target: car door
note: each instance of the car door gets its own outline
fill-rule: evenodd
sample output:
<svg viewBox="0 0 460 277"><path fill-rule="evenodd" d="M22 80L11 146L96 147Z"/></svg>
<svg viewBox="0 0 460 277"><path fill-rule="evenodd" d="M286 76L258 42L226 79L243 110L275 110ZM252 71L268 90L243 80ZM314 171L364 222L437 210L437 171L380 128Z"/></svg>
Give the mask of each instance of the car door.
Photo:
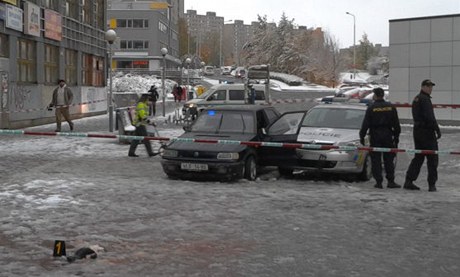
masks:
<svg viewBox="0 0 460 277"><path fill-rule="evenodd" d="M294 112L287 112L283 114L267 128L263 140L265 142L291 143L296 144L300 126L307 112L305 111L296 111ZM281 165L295 165L298 159L297 158L295 148L289 147L278 147L264 146L260 151L262 157L261 159L265 165L272 165L276 166Z"/></svg>

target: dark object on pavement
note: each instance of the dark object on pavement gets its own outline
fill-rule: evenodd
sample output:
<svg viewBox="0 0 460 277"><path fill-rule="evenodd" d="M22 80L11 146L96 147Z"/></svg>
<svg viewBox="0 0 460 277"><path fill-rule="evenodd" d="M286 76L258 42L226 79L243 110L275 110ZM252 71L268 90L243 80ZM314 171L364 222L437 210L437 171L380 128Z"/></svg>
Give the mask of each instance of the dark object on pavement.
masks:
<svg viewBox="0 0 460 277"><path fill-rule="evenodd" d="M97 258L97 253L92 249L87 247L83 247L83 248L78 249L73 256L71 256L67 257L67 261L70 263L71 263L78 259L84 259L88 256L90 256L91 259L93 259Z"/></svg>

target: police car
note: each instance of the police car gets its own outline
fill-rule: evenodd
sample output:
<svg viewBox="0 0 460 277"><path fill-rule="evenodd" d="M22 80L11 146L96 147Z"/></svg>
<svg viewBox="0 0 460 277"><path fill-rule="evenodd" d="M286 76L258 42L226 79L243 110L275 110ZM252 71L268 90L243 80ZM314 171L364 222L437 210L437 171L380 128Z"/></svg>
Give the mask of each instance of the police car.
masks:
<svg viewBox="0 0 460 277"><path fill-rule="evenodd" d="M289 112L282 115L268 130L268 136L279 142L285 142L300 143L315 146L360 146L359 132L366 110L367 106L363 104L329 103L331 104L321 104L314 107L307 111ZM319 172L352 174L360 180L369 180L371 176L371 168L370 157L366 151L346 151L334 149L326 150L319 150L303 148L298 148L296 151L297 160L284 163L278 166L279 170L282 175L291 175L294 170L313 171Z"/></svg>

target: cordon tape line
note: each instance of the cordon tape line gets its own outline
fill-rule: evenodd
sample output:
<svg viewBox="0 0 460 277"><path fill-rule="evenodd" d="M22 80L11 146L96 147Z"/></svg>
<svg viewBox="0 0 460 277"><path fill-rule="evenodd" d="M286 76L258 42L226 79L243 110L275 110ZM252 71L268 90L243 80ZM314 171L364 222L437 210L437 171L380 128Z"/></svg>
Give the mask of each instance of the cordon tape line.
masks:
<svg viewBox="0 0 460 277"><path fill-rule="evenodd" d="M0 112L1 113L11 114L12 113L25 113L39 111L46 110L48 109L46 106L45 108L31 109L25 109L21 110L9 111ZM68 105L64 105L59 107L68 107L79 106L84 105L97 103L101 102L105 102L108 100L106 99L103 99L99 100L91 101L79 103Z"/></svg>
<svg viewBox="0 0 460 277"><path fill-rule="evenodd" d="M460 104L432 104L433 108L450 108L455 109L460 108ZM412 106L412 105L408 103L392 102L392 104L396 107L411 108Z"/></svg>
<svg viewBox="0 0 460 277"><path fill-rule="evenodd" d="M95 138L117 139L134 140L146 140L179 142L192 143L226 144L244 145L252 147L272 147L296 149L300 148L304 149L319 150L329 150L352 151L382 152L399 153L405 152L411 154L418 154L431 155L435 154L440 155L460 155L460 151L440 150L430 150L408 149L390 148L346 146L322 145L318 145L295 143L267 142L242 141L228 140L193 139L189 138L172 138L160 137L138 136L119 135L107 134L96 134L72 132L35 132L20 130L10 130L0 129L0 135L23 135L46 136L82 137Z"/></svg>

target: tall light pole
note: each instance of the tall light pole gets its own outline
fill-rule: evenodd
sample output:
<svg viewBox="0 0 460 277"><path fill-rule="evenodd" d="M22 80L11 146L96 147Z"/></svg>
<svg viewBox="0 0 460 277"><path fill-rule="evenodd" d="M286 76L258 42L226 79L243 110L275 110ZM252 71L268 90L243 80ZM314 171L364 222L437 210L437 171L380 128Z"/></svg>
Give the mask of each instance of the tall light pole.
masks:
<svg viewBox="0 0 460 277"><path fill-rule="evenodd" d="M356 43L355 45L356 39L356 20L355 15L349 12L347 12L345 13L353 17L353 78L356 79Z"/></svg>
<svg viewBox="0 0 460 277"><path fill-rule="evenodd" d="M220 38L219 55L219 67L221 68L223 63L222 56L222 51L223 35L223 28L225 23L231 22L234 20L226 20L228 21L224 21L222 27L221 25L220 34Z"/></svg>
<svg viewBox="0 0 460 277"><path fill-rule="evenodd" d="M187 95L188 93L190 82L189 83L190 79L189 81L190 72L189 69L191 61L190 57L189 59L188 57L185 61L185 62L187 66Z"/></svg>
<svg viewBox="0 0 460 277"><path fill-rule="evenodd" d="M116 32L112 29L110 29L106 31L105 36L106 41L109 43L109 49L108 53L109 59L109 71L110 69L109 76L109 100L108 98L109 104L109 132L113 132L113 104L112 83L112 77L113 73L112 66L112 46L117 37L117 36Z"/></svg>
<svg viewBox="0 0 460 277"><path fill-rule="evenodd" d="M165 116L165 100L166 96L165 87L165 76L166 60L165 58L168 53L168 49L163 47L161 50L160 50L163 57L163 61L162 76L162 112L164 118Z"/></svg>

